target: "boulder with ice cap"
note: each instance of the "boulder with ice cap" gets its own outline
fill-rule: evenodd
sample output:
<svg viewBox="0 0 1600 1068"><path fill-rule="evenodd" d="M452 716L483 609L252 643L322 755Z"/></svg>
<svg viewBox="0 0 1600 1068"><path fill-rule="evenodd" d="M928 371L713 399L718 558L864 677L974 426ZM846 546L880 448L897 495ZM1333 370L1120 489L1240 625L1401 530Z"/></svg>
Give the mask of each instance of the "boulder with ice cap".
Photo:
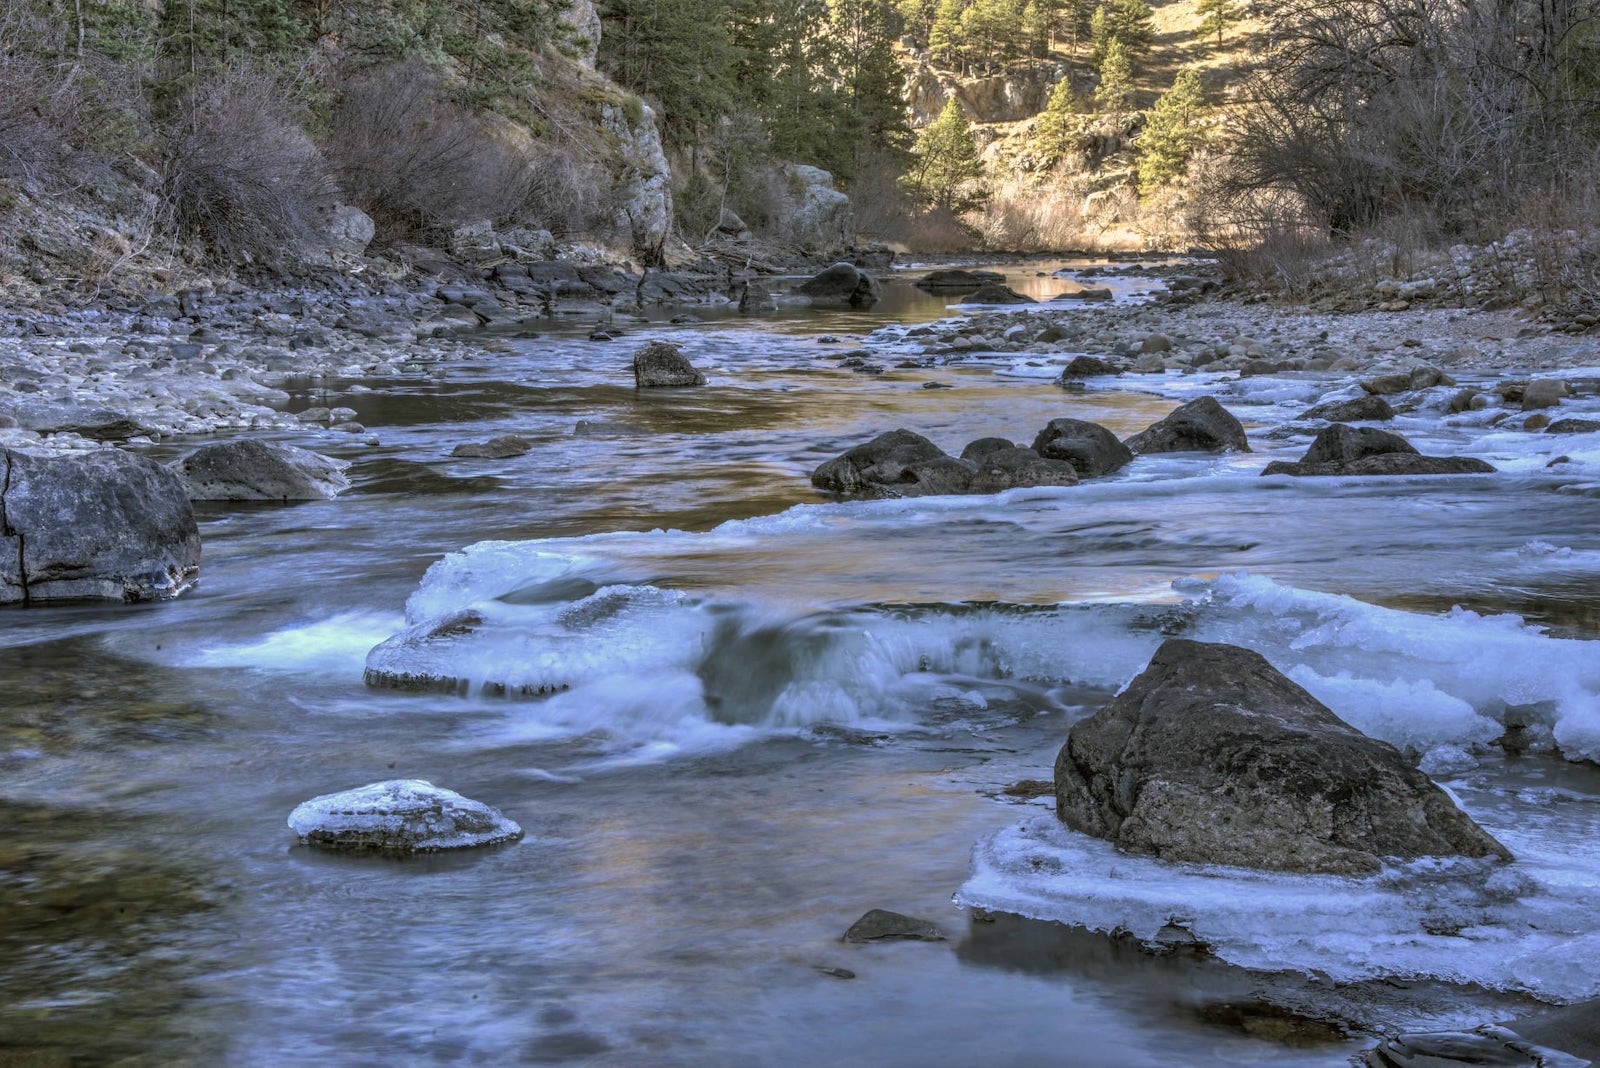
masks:
<svg viewBox="0 0 1600 1068"><path fill-rule="evenodd" d="M489 806L423 780L398 779L382 781L333 794L319 796L297 806L288 817L288 825L306 844L333 851L407 854L492 845L520 839L522 828Z"/></svg>

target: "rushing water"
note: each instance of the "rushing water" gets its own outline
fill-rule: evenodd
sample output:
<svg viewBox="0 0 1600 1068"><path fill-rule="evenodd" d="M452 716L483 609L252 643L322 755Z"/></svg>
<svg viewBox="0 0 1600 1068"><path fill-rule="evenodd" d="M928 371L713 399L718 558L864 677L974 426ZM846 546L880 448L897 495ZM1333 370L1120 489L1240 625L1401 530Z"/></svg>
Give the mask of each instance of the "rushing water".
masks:
<svg viewBox="0 0 1600 1068"><path fill-rule="evenodd" d="M572 328L430 374L304 388L299 404L349 404L382 441L370 449L325 437L301 443L354 458L355 488L339 500L281 507L202 505L202 581L167 605L39 607L0 615L0 891L0 1060L25 1049L41 1063L790 1065L1338 1065L1363 1044L1315 1026L1289 1026L1259 1003L1354 999L1209 961L1152 957L1124 939L956 910L952 894L1096 926L1080 885L1030 884L1016 850L1071 849L1035 827L1041 803L1002 792L1020 779L1046 779L1067 727L1136 673L1165 632L1254 645L1361 728L1430 756L1472 812L1514 845L1563 924L1563 894L1600 885L1600 870L1562 858L1599 828L1600 775L1537 749L1600 752L1600 442L1564 441L1575 462L1548 470L1545 442L1427 413L1400 420L1423 451L1486 455L1501 475L1369 481L1258 479L1268 459L1298 457L1307 439L1267 433L1340 382L1316 374L1254 381L1138 376L1072 395L1049 383L1050 361L1016 355L901 369L893 326L943 315L943 302L898 286L872 316L790 310L773 320L641 325L622 342L592 343ZM1072 414L1129 434L1201 392L1218 392L1255 433L1252 454L1142 458L1118 476L1079 487L908 502L824 503L807 481L817 463L887 428L913 427L953 452L981 435L1028 441L1051 418ZM400 862L321 855L294 844L285 815L313 795L394 777L425 778L501 808L528 831L516 846ZM1509 978L1460 948L1462 979L1491 987L1367 1005L1367 1020L1402 1023L1513 1014L1535 994L1593 997L1593 930L1524 946L1533 962ZM369 649L466 604L484 611L489 626L428 655L475 688L466 698L369 691L361 679ZM1241 950L1334 978L1382 969L1381 951L1335 930L1313 946L1260 938ZM635 393L627 360L643 338L677 341L712 382L703 390ZM952 935L949 944L844 945L839 934L874 906L934 919ZM514 431L536 447L514 460L451 460L453 445ZM884 375L840 369L838 356L875 328ZM1522 723L1537 752L1515 760L1483 753L1507 722ZM481 683L565 686L542 701L482 696ZM1040 273L1012 281L1047 296L1056 283Z"/></svg>

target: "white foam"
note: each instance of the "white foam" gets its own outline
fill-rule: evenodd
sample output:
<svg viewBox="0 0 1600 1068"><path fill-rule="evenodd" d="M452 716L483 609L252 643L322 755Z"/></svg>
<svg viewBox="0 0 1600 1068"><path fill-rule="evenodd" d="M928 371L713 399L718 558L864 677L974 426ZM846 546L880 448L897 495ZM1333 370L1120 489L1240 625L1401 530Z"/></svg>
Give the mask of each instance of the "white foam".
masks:
<svg viewBox="0 0 1600 1068"><path fill-rule="evenodd" d="M182 661L186 667L241 667L267 671L300 672L346 676L359 673L369 649L391 633L400 621L393 612L345 611L323 619L293 624L251 640L203 647L185 654Z"/></svg>
<svg viewBox="0 0 1600 1068"><path fill-rule="evenodd" d="M1170 922L1185 927L1222 959L1246 968L1307 973L1342 982L1381 978L1428 978L1526 992L1549 1001L1572 1001L1600 995L1600 914L1592 905L1599 872L1592 857L1572 859L1569 835L1558 838L1568 849L1530 849L1527 838L1483 820L1520 858L1513 866L1461 858L1428 858L1363 878L1281 874L1194 864L1173 864L1120 852L1107 842L1070 831L1051 814L1027 819L977 843L969 878L956 896L957 903L1152 940Z"/></svg>

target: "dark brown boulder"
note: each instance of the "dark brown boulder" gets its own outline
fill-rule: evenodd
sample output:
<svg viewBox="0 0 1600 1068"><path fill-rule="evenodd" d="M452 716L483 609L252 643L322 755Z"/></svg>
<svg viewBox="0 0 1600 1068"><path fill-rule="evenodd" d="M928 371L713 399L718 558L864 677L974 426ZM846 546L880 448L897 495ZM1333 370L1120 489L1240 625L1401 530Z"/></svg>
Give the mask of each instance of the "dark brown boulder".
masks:
<svg viewBox="0 0 1600 1068"><path fill-rule="evenodd" d="M1433 457L1420 455L1408 441L1399 435L1373 428L1358 428L1336 423L1322 429L1299 462L1274 461L1263 468L1262 475L1285 474L1304 477L1327 476L1422 475L1449 474L1493 473L1496 469L1484 461L1469 457Z"/></svg>
<svg viewBox="0 0 1600 1068"><path fill-rule="evenodd" d="M1212 397L1202 397L1178 407L1168 416L1124 442L1134 454L1198 451L1206 452L1251 451L1241 423Z"/></svg>
<svg viewBox="0 0 1600 1068"><path fill-rule="evenodd" d="M677 346L663 342L648 342L635 353L633 367L637 388L690 387L705 385L705 376L695 369Z"/></svg>
<svg viewBox="0 0 1600 1068"><path fill-rule="evenodd" d="M810 477L813 485L820 489L851 495L883 498L967 492L975 467L948 455L926 438L907 429L898 429L881 435L819 466Z"/></svg>
<svg viewBox="0 0 1600 1068"><path fill-rule="evenodd" d="M1080 478L1098 477L1114 472L1134 460L1132 451L1103 426L1087 421L1069 418L1060 418L1051 421L1035 438L1033 448L1041 457L1066 461L1072 465Z"/></svg>
<svg viewBox="0 0 1600 1068"><path fill-rule="evenodd" d="M1395 418L1395 410L1383 397L1375 394L1367 394L1354 399L1330 402L1312 407L1302 414L1302 419L1321 419L1333 422L1386 421Z"/></svg>
<svg viewBox="0 0 1600 1068"><path fill-rule="evenodd" d="M1511 859L1508 851L1461 810L1394 747L1357 732L1253 650L1169 638L1125 691L1095 714L1073 726L1054 767L1058 817L1075 830L1109 840L1122 849L1163 859L1305 873L1358 874L1378 871L1386 858L1459 855Z"/></svg>

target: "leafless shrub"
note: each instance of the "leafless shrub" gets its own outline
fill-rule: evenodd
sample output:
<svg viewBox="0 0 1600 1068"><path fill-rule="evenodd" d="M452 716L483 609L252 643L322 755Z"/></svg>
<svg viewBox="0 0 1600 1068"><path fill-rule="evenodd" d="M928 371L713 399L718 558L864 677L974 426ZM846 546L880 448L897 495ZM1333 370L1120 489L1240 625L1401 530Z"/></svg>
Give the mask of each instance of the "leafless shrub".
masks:
<svg viewBox="0 0 1600 1068"><path fill-rule="evenodd" d="M373 217L380 245L473 219L536 224L559 234L589 229L610 215L614 207L610 180L603 167L580 151L542 143L525 144L520 135L450 99L440 75L422 62L408 62L360 73L342 84L333 112L327 151L346 197Z"/></svg>
<svg viewBox="0 0 1600 1068"><path fill-rule="evenodd" d="M1055 251L1085 247L1087 241L1082 206L1087 189L1082 181L1075 181L1062 174L1044 189L1032 182L1010 179L993 188L990 200L969 218L981 236L985 247L996 251Z"/></svg>
<svg viewBox="0 0 1600 1068"><path fill-rule="evenodd" d="M270 75L241 67L219 71L179 102L168 138L163 170L165 196L173 229L182 237L194 240L205 253L223 262L276 265L296 257L317 234L320 211L330 203L333 192L321 156L297 120L298 116L278 82Z"/></svg>

